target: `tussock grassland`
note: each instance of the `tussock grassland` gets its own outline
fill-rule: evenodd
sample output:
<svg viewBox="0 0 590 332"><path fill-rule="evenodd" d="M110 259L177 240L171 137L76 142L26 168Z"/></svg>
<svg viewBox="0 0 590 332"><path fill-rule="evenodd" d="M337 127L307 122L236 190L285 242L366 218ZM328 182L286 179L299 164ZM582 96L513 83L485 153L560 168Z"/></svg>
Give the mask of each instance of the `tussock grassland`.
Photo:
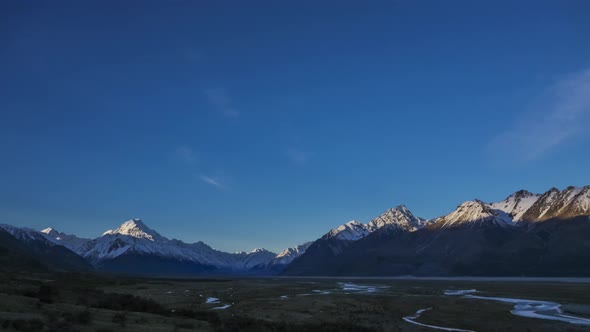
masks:
<svg viewBox="0 0 590 332"><path fill-rule="evenodd" d="M511 304L442 295L445 289L476 289L483 295L544 300L561 303L566 313L590 317L590 285L584 283L422 280L375 280L260 278L211 279L157 279L71 274L42 274L34 275L4 274L0 276L0 331L85 331L96 332L119 331L370 331L435 331L405 322L402 318L413 314L419 309L432 307L417 320L421 323L479 331L542 331L590 331L590 327L573 325L568 323L521 317L510 314ZM205 303L209 297L219 298L219 303L209 304ZM345 281L362 287L357 288L344 286ZM212 309L230 304L227 309Z"/></svg>

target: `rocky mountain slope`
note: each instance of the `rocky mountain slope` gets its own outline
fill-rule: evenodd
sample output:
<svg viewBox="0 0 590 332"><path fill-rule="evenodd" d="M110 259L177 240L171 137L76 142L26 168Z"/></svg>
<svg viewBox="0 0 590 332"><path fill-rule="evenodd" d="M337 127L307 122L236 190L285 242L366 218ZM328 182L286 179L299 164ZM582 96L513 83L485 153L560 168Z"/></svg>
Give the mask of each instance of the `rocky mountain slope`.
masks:
<svg viewBox="0 0 590 332"><path fill-rule="evenodd" d="M342 240L336 241L333 234L329 239L326 235L312 244L305 254L297 259L285 269L284 275L351 275L366 276L389 275L524 275L555 276L590 275L590 186L580 188L569 187L562 191L552 189L541 195L521 190L496 203L488 203L478 200L464 202L449 214L427 221L421 221L414 227L409 223L394 222L396 231L388 231L388 227L381 226L351 241Z"/></svg>
<svg viewBox="0 0 590 332"><path fill-rule="evenodd" d="M423 219L415 217L406 206L401 205L386 211L366 224L361 223L357 221L350 221L333 229L311 244L303 255L297 258L290 264L286 267L283 273L289 275L334 275L336 260L334 258L346 251L349 246L356 242L366 238L373 234L386 234L393 236L398 233L407 233L414 232L426 226L429 222Z"/></svg>

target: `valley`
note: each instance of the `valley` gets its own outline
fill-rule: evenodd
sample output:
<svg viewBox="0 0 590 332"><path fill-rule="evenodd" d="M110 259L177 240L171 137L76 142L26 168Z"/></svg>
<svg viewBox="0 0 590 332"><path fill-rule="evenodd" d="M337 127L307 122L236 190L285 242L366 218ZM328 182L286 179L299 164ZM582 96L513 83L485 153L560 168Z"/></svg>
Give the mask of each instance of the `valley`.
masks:
<svg viewBox="0 0 590 332"><path fill-rule="evenodd" d="M79 274L39 274L27 276L3 273L0 288L0 328L7 331L196 331L437 331L424 325L474 331L590 331L590 325L584 322L590 318L590 287L586 279L571 279L566 282L561 279L523 280L483 279L459 280L452 278L431 279L375 278L311 278L271 277L265 278L177 279L133 278ZM579 318L581 323L518 316L512 313L514 303L464 296L515 298L558 303L564 315ZM408 322L408 317L413 317L419 325ZM461 290L478 290L463 294Z"/></svg>

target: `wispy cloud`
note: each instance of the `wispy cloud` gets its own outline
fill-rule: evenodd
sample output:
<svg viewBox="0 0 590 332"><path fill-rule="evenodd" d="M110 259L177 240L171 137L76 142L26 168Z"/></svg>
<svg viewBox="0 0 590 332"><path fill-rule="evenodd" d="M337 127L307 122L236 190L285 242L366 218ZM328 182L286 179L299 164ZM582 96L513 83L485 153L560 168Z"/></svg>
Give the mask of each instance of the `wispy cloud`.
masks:
<svg viewBox="0 0 590 332"><path fill-rule="evenodd" d="M539 158L558 146L567 142L577 135L587 132L590 127L590 68L583 71L570 75L551 86L539 100L535 101L536 107L523 113L519 119L515 121L512 127L493 138L488 147L490 151L500 153L512 161L526 162Z"/></svg>
<svg viewBox="0 0 590 332"><path fill-rule="evenodd" d="M193 164L197 162L197 158L192 148L188 147L190 146L183 145L183 146L178 147L175 152L176 152L177 156L185 162L191 164Z"/></svg>
<svg viewBox="0 0 590 332"><path fill-rule="evenodd" d="M292 148L290 148L285 151L286 156L293 162L300 165L306 164L308 162L310 155L306 152L300 149Z"/></svg>
<svg viewBox="0 0 590 332"><path fill-rule="evenodd" d="M232 102L226 90L222 89L205 89L204 92L209 102L215 110L221 113L226 117L231 118L238 118L240 114L238 110L233 107Z"/></svg>
<svg viewBox="0 0 590 332"><path fill-rule="evenodd" d="M223 183L217 178L212 177L204 175L200 175L200 180L207 184L208 184L217 188L222 189L225 187Z"/></svg>

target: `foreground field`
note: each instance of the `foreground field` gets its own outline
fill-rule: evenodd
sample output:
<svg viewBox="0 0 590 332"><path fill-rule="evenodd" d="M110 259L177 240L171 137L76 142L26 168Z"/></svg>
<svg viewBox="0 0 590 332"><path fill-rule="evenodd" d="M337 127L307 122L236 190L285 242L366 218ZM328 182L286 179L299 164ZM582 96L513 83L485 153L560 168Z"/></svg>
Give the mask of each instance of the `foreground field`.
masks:
<svg viewBox="0 0 590 332"><path fill-rule="evenodd" d="M411 322L443 327L475 331L590 331L590 325L576 324L560 321L523 317L511 314L515 304L488 300L445 295L445 290L459 290L476 289L478 296L506 297L556 302L562 305L563 315L590 318L590 285L586 283L538 281L498 281L335 279L297 279L275 278L174 280L170 279L146 279L64 274L60 275L2 275L0 287L0 331L88 331L97 332L120 331L374 331L437 331L433 328L416 325ZM429 309L413 320L417 310Z"/></svg>

